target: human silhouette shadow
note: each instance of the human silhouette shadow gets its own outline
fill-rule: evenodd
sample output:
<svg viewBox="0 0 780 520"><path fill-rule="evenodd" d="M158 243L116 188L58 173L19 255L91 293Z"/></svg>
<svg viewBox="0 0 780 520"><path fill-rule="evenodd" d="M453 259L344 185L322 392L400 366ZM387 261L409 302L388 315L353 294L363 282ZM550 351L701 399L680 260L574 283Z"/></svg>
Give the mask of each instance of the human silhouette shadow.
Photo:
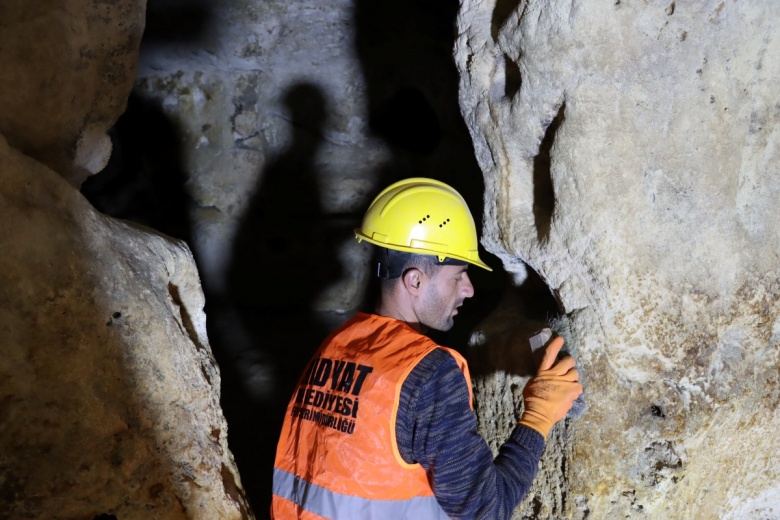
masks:
<svg viewBox="0 0 780 520"><path fill-rule="evenodd" d="M252 352L235 352L236 346L221 344L227 339L223 333L211 336L232 359L223 364L223 409L231 429L230 442L249 498L259 519L269 509L273 458L287 403L299 376L311 355L332 326L313 305L325 288L338 280L342 273L337 246L351 231L340 218L328 214L322 204L320 192L321 171L317 168L316 158L323 141L323 127L327 116L324 96L318 87L304 82L290 87L284 97L292 133L289 146L258 175L258 185L236 234L228 277L227 302L212 302L214 310L208 312L213 316L225 311L237 313L237 326L243 327L250 337ZM270 367L273 377L267 399L259 400L246 388L246 373L241 373L237 364L242 358Z"/></svg>

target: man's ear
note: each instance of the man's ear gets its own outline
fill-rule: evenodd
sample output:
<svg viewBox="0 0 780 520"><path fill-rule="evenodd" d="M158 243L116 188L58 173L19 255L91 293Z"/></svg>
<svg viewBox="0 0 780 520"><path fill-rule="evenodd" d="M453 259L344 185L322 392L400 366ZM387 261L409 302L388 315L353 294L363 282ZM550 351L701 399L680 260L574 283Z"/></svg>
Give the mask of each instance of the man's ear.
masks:
<svg viewBox="0 0 780 520"><path fill-rule="evenodd" d="M421 286L422 278L423 274L422 271L416 268L410 268L403 273L401 278L405 288L410 292L416 292Z"/></svg>

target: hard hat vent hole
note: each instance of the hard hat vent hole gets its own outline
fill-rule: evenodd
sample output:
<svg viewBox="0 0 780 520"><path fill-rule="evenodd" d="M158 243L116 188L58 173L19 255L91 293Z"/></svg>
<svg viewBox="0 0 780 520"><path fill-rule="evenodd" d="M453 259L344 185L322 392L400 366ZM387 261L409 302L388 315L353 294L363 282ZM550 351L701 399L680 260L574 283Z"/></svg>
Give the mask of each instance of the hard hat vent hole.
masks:
<svg viewBox="0 0 780 520"><path fill-rule="evenodd" d="M438 226L441 228L449 222L450 222L450 219L449 218L447 219Z"/></svg>
<svg viewBox="0 0 780 520"><path fill-rule="evenodd" d="M426 221L426 220L430 218L430 215L426 215L426 216L422 218L422 219L417 222L420 224L421 224Z"/></svg>

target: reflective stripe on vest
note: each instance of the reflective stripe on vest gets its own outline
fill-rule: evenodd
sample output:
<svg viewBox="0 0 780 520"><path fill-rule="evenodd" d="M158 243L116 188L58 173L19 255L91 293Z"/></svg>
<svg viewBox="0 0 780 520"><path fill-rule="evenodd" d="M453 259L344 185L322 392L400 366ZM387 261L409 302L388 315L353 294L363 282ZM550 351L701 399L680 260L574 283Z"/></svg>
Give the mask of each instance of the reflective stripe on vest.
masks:
<svg viewBox="0 0 780 520"><path fill-rule="evenodd" d="M273 494L294 503L319 516L341 520L400 520L404 519L427 520L439 519L445 520L449 518L442 510L434 497L416 497L404 500L375 500L340 494L308 482L288 472L275 468L273 476Z"/></svg>

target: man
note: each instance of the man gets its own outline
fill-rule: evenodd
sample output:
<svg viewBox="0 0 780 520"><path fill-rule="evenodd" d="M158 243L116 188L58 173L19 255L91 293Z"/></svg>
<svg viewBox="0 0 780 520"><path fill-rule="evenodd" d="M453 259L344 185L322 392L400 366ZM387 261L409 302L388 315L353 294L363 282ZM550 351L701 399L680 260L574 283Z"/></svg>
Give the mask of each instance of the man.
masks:
<svg viewBox="0 0 780 520"><path fill-rule="evenodd" d="M463 301L475 293L467 273L469 264L490 270L479 258L475 224L463 198L450 186L432 179L412 178L391 185L374 200L355 236L380 247L378 275L383 280L376 314L359 313L327 338L306 368L288 408L278 446L274 472L272 515L273 519L413 519L476 518L507 519L533 483L549 429L564 416L582 390L571 356L555 362L563 341L557 338L548 347L536 377L524 389L524 410L519 423L495 459L483 438L477 432L468 367L463 357L453 350L438 345L422 333L427 329L448 330Z"/></svg>

